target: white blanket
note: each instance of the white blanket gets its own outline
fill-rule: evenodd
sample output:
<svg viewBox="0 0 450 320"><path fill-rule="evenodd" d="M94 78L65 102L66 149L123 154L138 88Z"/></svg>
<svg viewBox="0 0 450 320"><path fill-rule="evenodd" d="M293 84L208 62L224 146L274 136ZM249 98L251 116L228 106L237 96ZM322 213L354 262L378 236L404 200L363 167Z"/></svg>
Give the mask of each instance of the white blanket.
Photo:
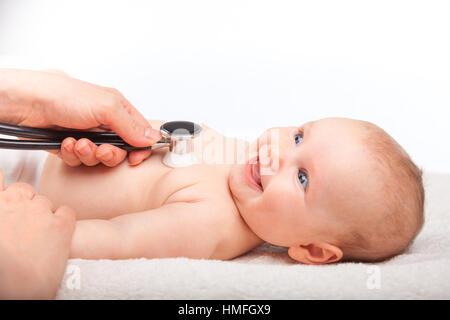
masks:
<svg viewBox="0 0 450 320"><path fill-rule="evenodd" d="M219 261L197 260L182 258L160 259L138 259L114 261L110 260L93 261L77 259L70 260L56 299L380 299L450 299L450 175L436 174L425 174L426 198L426 223L421 233L407 252L388 261L376 264L358 263L344 263L321 266L300 265L290 260L284 248L264 245L232 261Z"/></svg>

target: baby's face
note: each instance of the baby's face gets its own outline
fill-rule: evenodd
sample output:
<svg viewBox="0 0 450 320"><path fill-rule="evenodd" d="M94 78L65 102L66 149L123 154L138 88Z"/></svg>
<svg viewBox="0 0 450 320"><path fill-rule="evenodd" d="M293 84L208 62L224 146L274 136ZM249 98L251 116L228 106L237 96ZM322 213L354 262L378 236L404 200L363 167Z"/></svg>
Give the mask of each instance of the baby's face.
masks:
<svg viewBox="0 0 450 320"><path fill-rule="evenodd" d="M255 149L256 161L234 167L230 177L230 188L241 215L253 232L263 240L273 244L286 247L303 246L321 242L333 244L337 234L345 232L346 225L344 221L357 221L358 214L371 212L378 204L373 202L367 203L379 186L374 179L368 179L372 171L367 161L368 155L362 142L363 131L353 119L325 119L305 124L300 127L286 127L269 129L250 146Z"/></svg>

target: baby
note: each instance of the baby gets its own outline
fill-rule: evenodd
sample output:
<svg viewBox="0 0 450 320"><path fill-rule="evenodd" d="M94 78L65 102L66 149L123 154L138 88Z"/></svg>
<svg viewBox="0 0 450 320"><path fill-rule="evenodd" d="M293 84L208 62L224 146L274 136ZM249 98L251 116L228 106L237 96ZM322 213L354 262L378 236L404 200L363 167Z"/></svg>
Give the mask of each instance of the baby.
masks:
<svg viewBox="0 0 450 320"><path fill-rule="evenodd" d="M39 193L49 197L55 205L69 205L77 211L77 223L72 242L71 258L110 259L184 257L202 259L232 259L266 242L288 248L288 254L294 260L308 264L322 264L348 260L379 261L400 253L411 243L423 225L424 190L420 171L399 144L379 127L367 122L341 118L330 118L307 123L300 127L270 128L252 144L237 139L227 138L206 126L194 147L200 163L189 167L170 168L161 163L167 149L155 149L151 157L139 166L131 167L125 163L111 169L102 165L70 167L54 155L49 155L42 173ZM159 128L163 122L150 121L152 127Z"/></svg>

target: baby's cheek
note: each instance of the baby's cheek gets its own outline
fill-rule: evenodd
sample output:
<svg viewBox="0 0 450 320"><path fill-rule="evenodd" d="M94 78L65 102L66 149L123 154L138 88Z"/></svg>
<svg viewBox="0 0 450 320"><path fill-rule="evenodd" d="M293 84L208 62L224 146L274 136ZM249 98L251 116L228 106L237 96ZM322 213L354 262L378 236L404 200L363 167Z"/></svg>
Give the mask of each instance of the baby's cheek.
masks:
<svg viewBox="0 0 450 320"><path fill-rule="evenodd" d="M292 183L289 184L290 176L286 175L279 175L277 174L272 177L268 176L268 181L263 193L264 201L265 205L277 211L290 211L295 208L299 208L301 204L301 195L292 187ZM262 179L264 182L264 175Z"/></svg>
<svg viewBox="0 0 450 320"><path fill-rule="evenodd" d="M269 220L272 225L276 224L277 225L283 225L291 223L291 217L293 209L289 205L284 196L268 196L264 198L262 207L260 211L264 213L264 217Z"/></svg>

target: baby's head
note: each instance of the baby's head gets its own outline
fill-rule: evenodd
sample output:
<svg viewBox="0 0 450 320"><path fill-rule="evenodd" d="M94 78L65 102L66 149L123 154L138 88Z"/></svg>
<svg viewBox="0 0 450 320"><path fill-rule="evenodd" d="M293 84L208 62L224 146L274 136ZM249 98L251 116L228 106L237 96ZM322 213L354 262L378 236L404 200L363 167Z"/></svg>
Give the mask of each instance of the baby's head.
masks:
<svg viewBox="0 0 450 320"><path fill-rule="evenodd" d="M235 166L230 177L230 188L242 217L257 236L272 244L287 247L290 257L303 263L318 264L334 262L342 260L379 261L400 253L411 243L423 225L424 192L421 172L400 145L382 129L368 122L339 118L330 118L307 123L300 127L274 128L266 131L250 148L255 150L256 160L242 166Z"/></svg>

